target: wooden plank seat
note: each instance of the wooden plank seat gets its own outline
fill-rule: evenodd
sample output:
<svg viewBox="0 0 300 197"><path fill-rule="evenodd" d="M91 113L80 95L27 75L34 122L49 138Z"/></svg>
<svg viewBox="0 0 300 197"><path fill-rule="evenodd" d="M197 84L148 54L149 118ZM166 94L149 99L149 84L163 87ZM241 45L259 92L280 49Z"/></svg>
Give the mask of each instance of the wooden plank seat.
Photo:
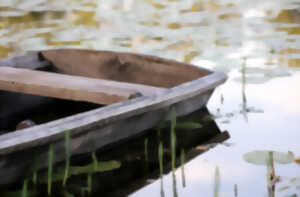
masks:
<svg viewBox="0 0 300 197"><path fill-rule="evenodd" d="M149 96L160 92L165 89L146 85L130 83L120 82L109 80L100 79L69 75L56 73L33 70L19 68L7 67L0 67L0 90L3 90L43 96L89 102L106 105L130 99L140 95Z"/></svg>

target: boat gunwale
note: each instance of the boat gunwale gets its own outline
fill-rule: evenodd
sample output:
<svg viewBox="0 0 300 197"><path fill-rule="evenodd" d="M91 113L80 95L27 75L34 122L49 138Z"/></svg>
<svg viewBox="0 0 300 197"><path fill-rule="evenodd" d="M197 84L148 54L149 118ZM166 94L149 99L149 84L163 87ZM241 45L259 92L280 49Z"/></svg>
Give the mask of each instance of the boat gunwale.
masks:
<svg viewBox="0 0 300 197"><path fill-rule="evenodd" d="M77 135L87 131L91 127L96 126L103 127L107 125L126 118L142 114L148 111L152 111L175 104L180 101L188 99L200 94L202 94L216 87L224 82L228 78L223 72L213 72L209 70L198 67L197 68L210 72L207 75L163 91L155 95L145 96L99 108L67 117L52 121L29 128L1 135L0 138L0 156L9 154L17 151L51 143L63 139L65 135L65 131L71 131L71 135ZM161 59L167 62L168 59L153 57L156 58ZM141 55L147 57L151 57L153 56Z"/></svg>

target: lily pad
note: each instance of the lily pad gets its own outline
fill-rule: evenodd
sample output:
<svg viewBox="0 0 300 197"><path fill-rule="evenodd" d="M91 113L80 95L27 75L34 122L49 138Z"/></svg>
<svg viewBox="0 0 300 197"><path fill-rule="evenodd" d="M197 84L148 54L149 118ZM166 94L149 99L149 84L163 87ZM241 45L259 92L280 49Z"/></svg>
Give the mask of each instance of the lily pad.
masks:
<svg viewBox="0 0 300 197"><path fill-rule="evenodd" d="M266 151L257 151L249 152L243 155L243 157L246 162L258 165L267 165L269 154L270 151L264 150ZM294 154L291 152L290 151L286 153L282 152L272 151L273 152L273 156L274 162L276 162L282 164L288 164L293 162L294 160Z"/></svg>

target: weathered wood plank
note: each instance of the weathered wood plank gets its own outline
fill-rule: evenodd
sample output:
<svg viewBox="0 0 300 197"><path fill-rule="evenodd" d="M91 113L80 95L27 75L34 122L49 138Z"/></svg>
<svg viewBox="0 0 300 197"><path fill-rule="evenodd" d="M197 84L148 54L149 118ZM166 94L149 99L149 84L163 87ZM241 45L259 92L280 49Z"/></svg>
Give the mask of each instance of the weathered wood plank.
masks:
<svg viewBox="0 0 300 197"><path fill-rule="evenodd" d="M113 124L101 125L93 124L82 133L77 133L71 130L71 148L70 150L72 155L82 154L94 151L100 148L104 148L121 143L130 138L143 134L141 131L157 126L158 122L169 115L170 109L169 105L165 107L139 115L131 116L118 121ZM28 149L23 148L18 152L4 156L2 160L0 159L0 169L7 168L5 171L0 171L0 176L7 177L4 181L0 179L0 185L2 181L9 182L16 180L15 178L23 174L25 169L32 165L33 157L32 153L36 150L39 160L38 167L43 168L47 167L48 145L36 146L32 144L35 149L31 149L30 154L31 152L30 158L28 158ZM195 108L189 107L190 110L194 111L204 106L209 98L211 91L203 93L205 95L200 95L177 103L177 115L180 116L188 114L192 111L183 110L185 106L190 105ZM53 143L54 151L55 152L54 163L65 160L65 141L64 143L65 132L64 131L61 139ZM23 161L18 165L11 165L19 161ZM15 132L21 134L26 130ZM44 131L40 130L38 131L42 132ZM34 134L38 135L39 133ZM1 158L1 152L0 157Z"/></svg>
<svg viewBox="0 0 300 197"><path fill-rule="evenodd" d="M169 106L181 102L183 106L190 102L193 106L177 107L183 110L180 115L185 115L194 111L206 103L202 101L208 99L207 92L211 92L215 87L223 83L227 78L225 74L217 72L207 75L207 76L164 91L165 92L147 97L142 97L127 101L118 103L105 107L72 116L31 128L18 131L0 136L0 156L5 155L20 150L36 146L55 142L64 138L64 132L69 129L73 135L78 135L89 132L94 129L98 130L109 125L113 126L120 121L125 120L132 116L138 116L144 113L149 113ZM140 128L133 127L134 129L128 133L118 132L120 139L127 135L131 135L132 132L138 132L142 129L145 129L145 125ZM111 141L117 140L117 138L111 139L112 137L108 134L116 131L111 128L106 131L108 139ZM160 115L153 115L151 119L155 119L151 126L158 121L156 118L160 119ZM140 120L142 124L146 124L150 126L147 122L151 122L149 118L148 120ZM200 100L201 104L196 104L190 100ZM107 143L109 142L104 140L100 143ZM96 133L91 133L88 135L93 135ZM137 121L133 123L137 125ZM102 132L95 132L99 134Z"/></svg>
<svg viewBox="0 0 300 197"><path fill-rule="evenodd" d="M144 85L124 83L106 80L67 75L47 72L24 69L19 69L8 67L0 67L0 90L2 90L32 94L43 96L89 102L100 104L110 104L126 100L138 93L148 96L162 91L163 89Z"/></svg>
<svg viewBox="0 0 300 197"><path fill-rule="evenodd" d="M123 53L108 51L80 50L63 49L55 50L42 51L41 54L44 58L52 63L58 70L60 72L67 74L98 78L133 83L141 84L159 87L170 88L178 85L204 76L210 73L209 71L192 66L188 64L180 63L173 60L168 60L156 57L143 55L139 55L131 53Z"/></svg>

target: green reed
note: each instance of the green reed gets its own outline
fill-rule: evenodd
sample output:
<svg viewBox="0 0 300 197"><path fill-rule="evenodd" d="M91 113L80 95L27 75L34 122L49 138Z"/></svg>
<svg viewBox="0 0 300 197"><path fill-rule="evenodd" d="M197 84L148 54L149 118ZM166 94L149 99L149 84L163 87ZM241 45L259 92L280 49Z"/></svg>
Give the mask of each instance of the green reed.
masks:
<svg viewBox="0 0 300 197"><path fill-rule="evenodd" d="M48 196L51 196L52 178L53 171L53 167L54 151L52 143L49 147L48 156Z"/></svg>
<svg viewBox="0 0 300 197"><path fill-rule="evenodd" d="M234 196L237 197L238 197L238 185L236 183L234 186Z"/></svg>
<svg viewBox="0 0 300 197"><path fill-rule="evenodd" d="M184 169L185 159L185 154L184 149L181 149L181 156L180 154L181 158L181 168L182 182L182 186L185 187L186 187L185 173Z"/></svg>
<svg viewBox="0 0 300 197"><path fill-rule="evenodd" d="M176 122L176 111L175 106L172 106L171 111L171 128L170 133L171 149L171 153L172 165L172 169L175 169L176 153L176 136L175 132Z"/></svg>
<svg viewBox="0 0 300 197"><path fill-rule="evenodd" d="M175 169L173 169L172 172L172 181L173 193L173 197L178 197L177 187L177 183L176 178Z"/></svg>
<svg viewBox="0 0 300 197"><path fill-rule="evenodd" d="M35 188L37 184L37 175L38 177L37 173L38 171L37 167L38 159L37 154L35 151L34 156L33 170L32 181Z"/></svg>
<svg viewBox="0 0 300 197"><path fill-rule="evenodd" d="M23 197L27 197L28 191L28 179L25 179L23 184L22 191L21 197L22 196Z"/></svg>
<svg viewBox="0 0 300 197"><path fill-rule="evenodd" d="M158 153L159 161L160 175L162 178L163 172L163 144L161 141L159 144L159 148Z"/></svg>
<svg viewBox="0 0 300 197"><path fill-rule="evenodd" d="M219 167L217 166L215 170L215 174L214 189L214 197L218 197L219 196L220 182L220 176Z"/></svg>
<svg viewBox="0 0 300 197"><path fill-rule="evenodd" d="M163 144L160 140L158 151L158 155L159 163L160 173L161 183L161 187L160 194L161 192L161 197L162 197L166 196L164 195L163 184Z"/></svg>
<svg viewBox="0 0 300 197"><path fill-rule="evenodd" d="M66 185L67 180L69 176L70 160L70 131L66 131L65 134L65 143L66 159L65 172L63 180L63 187L67 186Z"/></svg>
<svg viewBox="0 0 300 197"><path fill-rule="evenodd" d="M145 162L148 163L148 145L149 141L148 138L145 138L144 143L144 148Z"/></svg>
<svg viewBox="0 0 300 197"><path fill-rule="evenodd" d="M89 196L91 195L92 189L92 179L93 171L94 173L97 169L99 164L95 153L94 151L92 154L92 160L93 166L89 172L88 171L87 178L87 191Z"/></svg>
<svg viewBox="0 0 300 197"><path fill-rule="evenodd" d="M92 189L92 172L89 172L87 175L87 190L89 197L91 195Z"/></svg>

